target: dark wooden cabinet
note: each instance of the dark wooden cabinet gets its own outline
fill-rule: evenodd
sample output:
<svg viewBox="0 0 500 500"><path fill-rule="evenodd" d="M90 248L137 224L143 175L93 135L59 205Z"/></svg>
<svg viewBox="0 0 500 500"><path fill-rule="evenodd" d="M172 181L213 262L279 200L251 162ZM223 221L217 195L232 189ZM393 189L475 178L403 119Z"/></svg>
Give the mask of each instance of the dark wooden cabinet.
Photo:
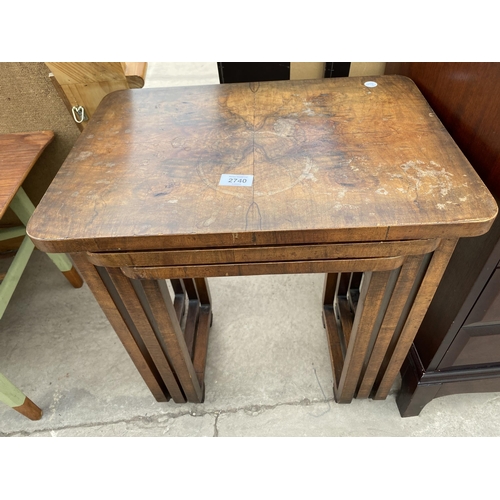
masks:
<svg viewBox="0 0 500 500"><path fill-rule="evenodd" d="M424 319L401 371L402 385L397 398L397 403L402 416L415 416L434 398L459 393L500 391L500 218L497 218L491 230L481 237L460 240L441 283ZM500 63L387 63L386 74L402 74L413 79L450 133L497 200L500 200Z"/></svg>
<svg viewBox="0 0 500 500"><path fill-rule="evenodd" d="M463 367L498 363L500 350L500 269L497 268L494 272L481 293L465 322L458 332L453 342L440 363L442 369Z"/></svg>

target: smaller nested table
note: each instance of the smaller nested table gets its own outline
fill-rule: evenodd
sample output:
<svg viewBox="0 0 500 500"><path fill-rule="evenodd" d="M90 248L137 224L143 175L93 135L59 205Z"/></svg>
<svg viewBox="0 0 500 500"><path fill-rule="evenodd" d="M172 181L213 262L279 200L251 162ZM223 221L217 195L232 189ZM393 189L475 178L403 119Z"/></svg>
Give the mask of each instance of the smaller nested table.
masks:
<svg viewBox="0 0 500 500"><path fill-rule="evenodd" d="M113 92L104 99L50 187L30 223L28 231L40 250L69 252L157 400L203 402L204 372L212 308L207 277L294 273L325 273L323 316L330 349L336 402L349 403L353 397L386 398L459 238L482 234L489 229L498 211L494 200L411 80L396 75L370 79L358 78L274 82ZM175 295L172 300L165 280L171 280Z"/></svg>

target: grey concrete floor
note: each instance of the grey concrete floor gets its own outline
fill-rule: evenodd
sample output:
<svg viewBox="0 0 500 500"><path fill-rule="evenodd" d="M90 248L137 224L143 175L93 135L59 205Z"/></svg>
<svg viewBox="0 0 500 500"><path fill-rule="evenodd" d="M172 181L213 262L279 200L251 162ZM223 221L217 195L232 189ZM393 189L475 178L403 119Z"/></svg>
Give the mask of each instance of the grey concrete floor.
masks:
<svg viewBox="0 0 500 500"><path fill-rule="evenodd" d="M0 322L0 370L44 410L43 418L36 422L30 421L4 405L0 406L0 436L66 437L89 436L326 436L334 437L409 436L500 436L500 393L456 395L434 400L424 408L419 417L401 419L395 401L398 381L386 401L355 400L349 405L338 405L333 401L332 381L326 337L321 320L322 275L299 275L209 279L213 301L214 321L210 336L206 373L206 398L204 404L156 403L86 285L80 289L73 289L45 254L35 251L7 310ZM217 76L216 63L171 65L150 64L149 86L215 83Z"/></svg>

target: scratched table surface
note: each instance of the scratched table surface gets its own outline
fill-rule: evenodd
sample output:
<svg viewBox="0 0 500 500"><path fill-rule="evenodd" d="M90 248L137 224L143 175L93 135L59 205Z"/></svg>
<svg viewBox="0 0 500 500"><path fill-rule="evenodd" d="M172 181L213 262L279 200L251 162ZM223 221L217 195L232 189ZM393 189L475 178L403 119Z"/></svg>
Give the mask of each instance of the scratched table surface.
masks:
<svg viewBox="0 0 500 500"><path fill-rule="evenodd" d="M53 132L49 131L40 131L38 132L0 134L0 219L5 213L10 203L30 171L45 148L52 140L54 136Z"/></svg>
<svg viewBox="0 0 500 500"><path fill-rule="evenodd" d="M485 233L497 213L498 206L412 81L399 75L369 78L347 78L128 90L111 93L104 99L46 193L28 227L28 233L42 250L55 252L166 249L388 240L469 236ZM377 86L366 86L368 79ZM229 185L220 185L224 178Z"/></svg>

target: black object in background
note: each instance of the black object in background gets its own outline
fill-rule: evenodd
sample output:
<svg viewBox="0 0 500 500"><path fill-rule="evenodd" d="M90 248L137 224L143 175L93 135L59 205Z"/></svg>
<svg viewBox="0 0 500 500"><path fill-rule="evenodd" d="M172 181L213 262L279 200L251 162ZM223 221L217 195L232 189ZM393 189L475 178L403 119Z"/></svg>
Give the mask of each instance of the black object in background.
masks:
<svg viewBox="0 0 500 500"><path fill-rule="evenodd" d="M324 78L348 77L349 75L351 62L325 62L325 71Z"/></svg>
<svg viewBox="0 0 500 500"><path fill-rule="evenodd" d="M286 80L290 80L290 62L217 62L220 83L231 83L254 82L267 81Z"/></svg>

